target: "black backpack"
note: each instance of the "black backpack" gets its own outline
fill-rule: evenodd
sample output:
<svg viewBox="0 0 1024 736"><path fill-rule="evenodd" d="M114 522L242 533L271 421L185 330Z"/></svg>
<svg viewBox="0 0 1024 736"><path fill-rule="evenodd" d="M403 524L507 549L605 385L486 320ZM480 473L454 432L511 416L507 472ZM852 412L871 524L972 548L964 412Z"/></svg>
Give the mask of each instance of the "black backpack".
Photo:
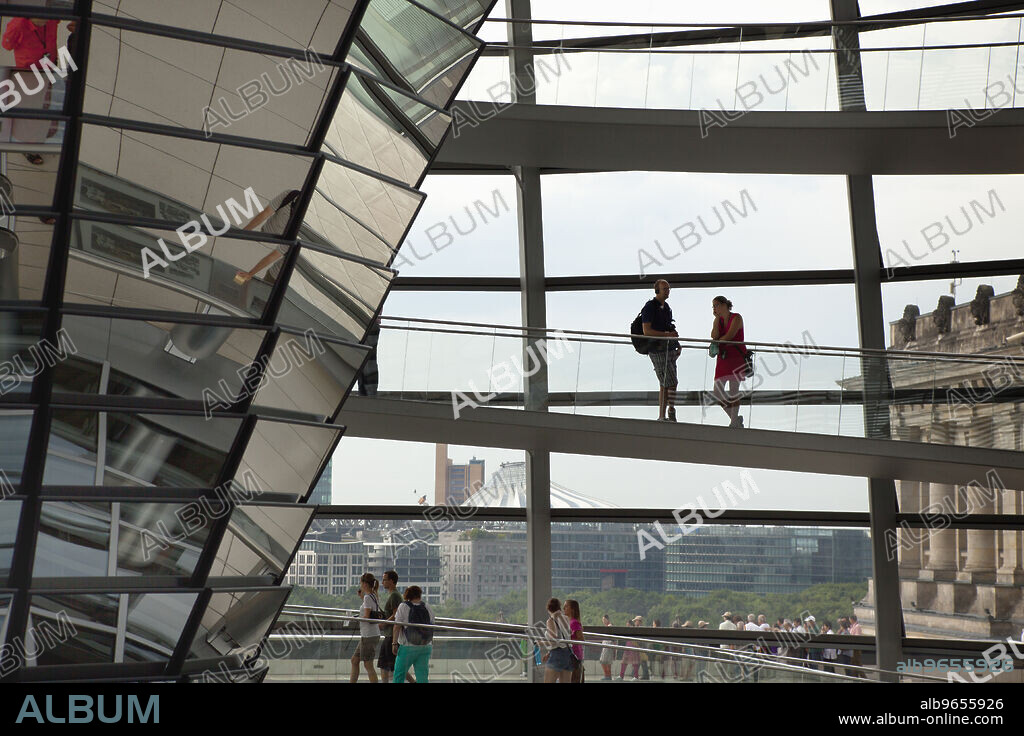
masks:
<svg viewBox="0 0 1024 736"><path fill-rule="evenodd" d="M643 337L642 313L638 313L637 317L635 318L630 327L631 339L633 346L637 353L642 354L648 354L651 348L651 340Z"/></svg>
<svg viewBox="0 0 1024 736"><path fill-rule="evenodd" d="M410 610L409 615L409 623L404 630L408 643L417 646L431 644L433 634L431 629L412 626L412 624L425 624L430 625L430 615L426 607L423 603L414 604L407 601L404 603L409 606Z"/></svg>

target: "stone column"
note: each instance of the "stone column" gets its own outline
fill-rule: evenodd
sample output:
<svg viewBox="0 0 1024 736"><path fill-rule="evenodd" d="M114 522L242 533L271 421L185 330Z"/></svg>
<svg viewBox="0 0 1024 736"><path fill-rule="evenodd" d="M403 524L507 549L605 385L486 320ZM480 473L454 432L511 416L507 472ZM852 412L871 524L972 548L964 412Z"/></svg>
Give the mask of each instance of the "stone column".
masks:
<svg viewBox="0 0 1024 736"><path fill-rule="evenodd" d="M925 531L920 529L903 530L899 528L898 533L899 544L899 566L901 577L906 578L916 578L922 566L922 550ZM915 481L899 481L899 489L900 509L901 513L919 513L921 509L920 496L922 487L928 484Z"/></svg>
<svg viewBox="0 0 1024 736"><path fill-rule="evenodd" d="M987 529L968 529L967 534L967 558L965 566L965 570L972 572L981 572L994 573L996 566L995 543L995 531ZM971 514L995 514L995 500L993 496L999 492L995 487L991 489L978 484L968 486L967 491L968 508Z"/></svg>
<svg viewBox="0 0 1024 736"><path fill-rule="evenodd" d="M949 529L934 529L929 534L929 549L927 569L952 575L957 570L956 551L956 531ZM956 491L955 486L946 484L929 483L929 504L932 513L941 513L945 514L956 509ZM939 578L945 575L933 576Z"/></svg>

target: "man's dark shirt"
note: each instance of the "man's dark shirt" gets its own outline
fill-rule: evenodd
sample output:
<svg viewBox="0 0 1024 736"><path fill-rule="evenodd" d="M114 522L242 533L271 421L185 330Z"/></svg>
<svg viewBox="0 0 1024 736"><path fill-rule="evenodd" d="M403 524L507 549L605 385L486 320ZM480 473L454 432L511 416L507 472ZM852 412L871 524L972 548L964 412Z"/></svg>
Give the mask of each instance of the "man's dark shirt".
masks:
<svg viewBox="0 0 1024 736"><path fill-rule="evenodd" d="M665 332L672 331L675 327L671 309L666 302L662 302L654 298L645 304L641 312L641 324L650 323L654 330ZM675 349L679 346L679 342L672 340L651 340L651 352L664 350Z"/></svg>

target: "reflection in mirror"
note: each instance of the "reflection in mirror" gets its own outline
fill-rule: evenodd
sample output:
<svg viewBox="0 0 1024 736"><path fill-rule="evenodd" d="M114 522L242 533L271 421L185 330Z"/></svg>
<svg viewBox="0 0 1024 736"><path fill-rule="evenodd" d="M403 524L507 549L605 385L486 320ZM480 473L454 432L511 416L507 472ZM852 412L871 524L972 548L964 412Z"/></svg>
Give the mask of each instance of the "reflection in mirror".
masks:
<svg viewBox="0 0 1024 736"><path fill-rule="evenodd" d="M230 655L258 643L266 634L270 625L283 605L291 588L260 591L232 592L216 592L212 595L189 653L189 658L206 658Z"/></svg>
<svg viewBox="0 0 1024 736"><path fill-rule="evenodd" d="M198 512L208 518L220 518L224 512L223 504L218 501L200 502L198 510L195 504L187 505L163 503L119 503L119 530L117 540L117 575L136 576L192 576L210 529L210 523L204 523L200 526L186 524L187 519L195 520Z"/></svg>
<svg viewBox="0 0 1024 736"><path fill-rule="evenodd" d="M26 646L26 650L39 652L38 657L28 658L27 666L63 665L113 662L116 636L118 595L107 593L88 594L32 596Z"/></svg>
<svg viewBox="0 0 1024 736"><path fill-rule="evenodd" d="M238 576L257 577L269 575L275 577L282 574L315 509L311 507L292 508L277 506L239 506L233 510L227 532L218 549L215 561L210 573L211 577L226 576Z"/></svg>
<svg viewBox="0 0 1024 736"><path fill-rule="evenodd" d="M127 605L127 613L123 662L159 661L168 660L173 653L197 597L195 593L182 594L134 594L122 596L122 605Z"/></svg>
<svg viewBox="0 0 1024 736"><path fill-rule="evenodd" d="M108 568L111 522L111 507L109 502L43 502L33 568L33 578L107 576Z"/></svg>
<svg viewBox="0 0 1024 736"><path fill-rule="evenodd" d="M307 493L343 428L331 425L319 427L270 421L261 418L257 424L234 479L248 489L257 483L259 488L269 491L294 494L298 497Z"/></svg>
<svg viewBox="0 0 1024 736"><path fill-rule="evenodd" d="M202 416L108 413L59 409L53 412L48 459L44 474L44 484L184 487L213 487L242 420L216 417L206 420Z"/></svg>

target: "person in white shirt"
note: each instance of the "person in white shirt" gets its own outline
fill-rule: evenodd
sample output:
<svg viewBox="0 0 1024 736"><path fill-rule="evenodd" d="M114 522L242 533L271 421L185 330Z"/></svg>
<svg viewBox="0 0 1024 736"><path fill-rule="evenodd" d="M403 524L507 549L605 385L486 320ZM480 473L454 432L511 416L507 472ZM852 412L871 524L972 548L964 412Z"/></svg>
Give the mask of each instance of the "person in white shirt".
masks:
<svg viewBox="0 0 1024 736"><path fill-rule="evenodd" d="M428 683L429 661L432 651L433 629L415 626L417 622L433 625L435 621L434 613L427 603L422 600L422 589L418 586L409 586L404 593L404 600L395 613L395 630L393 647L396 657L393 683L404 683L410 666L415 670L416 683Z"/></svg>
<svg viewBox="0 0 1024 736"><path fill-rule="evenodd" d="M359 620L360 639L355 652L351 659L350 683L358 682L359 674L359 664L362 663L366 670L371 683L377 683L378 679L374 664L374 660L380 637L380 625L371 621ZM372 573L366 573L360 577L359 591L363 598L359 619L369 619L372 613L380 611L377 593L379 582Z"/></svg>
<svg viewBox="0 0 1024 736"><path fill-rule="evenodd" d="M758 615L758 627L763 631L771 631L772 629L771 625L767 622L767 618L764 614Z"/></svg>
<svg viewBox="0 0 1024 736"><path fill-rule="evenodd" d="M829 648L822 649L823 670L827 672L836 672L835 665L838 659L839 649ZM829 620L822 623L820 634L827 635L834 635Z"/></svg>
<svg viewBox="0 0 1024 736"><path fill-rule="evenodd" d="M747 621L744 627L746 631L761 631L757 624L755 614L752 613L748 615Z"/></svg>

